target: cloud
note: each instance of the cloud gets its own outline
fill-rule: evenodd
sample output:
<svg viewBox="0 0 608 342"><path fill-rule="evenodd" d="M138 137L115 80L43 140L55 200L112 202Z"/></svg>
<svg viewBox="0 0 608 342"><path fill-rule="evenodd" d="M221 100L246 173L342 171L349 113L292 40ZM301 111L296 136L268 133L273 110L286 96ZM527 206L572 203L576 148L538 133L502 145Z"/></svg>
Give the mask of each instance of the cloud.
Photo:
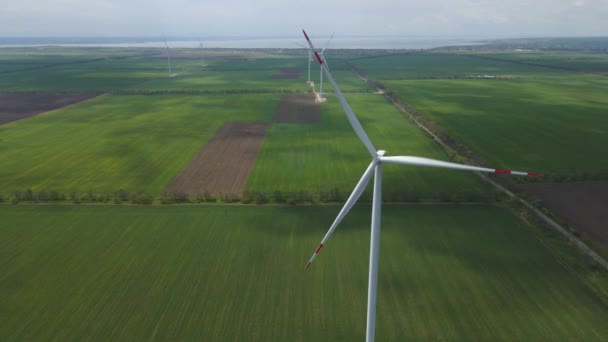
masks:
<svg viewBox="0 0 608 342"><path fill-rule="evenodd" d="M601 35L608 31L608 0L483 0L332 0L294 0L287 2L280 0L225 0L219 1L171 0L21 0L7 2L0 13L0 35L58 35L71 36L162 35L224 36L228 35L251 36L279 36L298 35L299 29L305 27L314 33L326 35L334 31L340 35L459 35L517 36L558 35Z"/></svg>

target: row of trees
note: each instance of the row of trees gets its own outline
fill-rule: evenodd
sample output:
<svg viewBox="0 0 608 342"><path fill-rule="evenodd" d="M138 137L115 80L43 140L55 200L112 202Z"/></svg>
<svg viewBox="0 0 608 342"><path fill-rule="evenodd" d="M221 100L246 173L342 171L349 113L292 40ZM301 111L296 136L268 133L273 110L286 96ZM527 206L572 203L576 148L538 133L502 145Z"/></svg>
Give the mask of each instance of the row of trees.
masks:
<svg viewBox="0 0 608 342"><path fill-rule="evenodd" d="M231 203L254 204L292 204L343 203L350 194L335 188L325 192L315 193L304 191L289 192L279 191L270 192L258 191L247 191L241 194L221 194L217 195L206 192L196 196L191 196L185 193L164 192L160 198L141 192L130 192L122 190L111 193L95 193L91 191L84 193L71 192L66 194L56 191L49 191L45 190L35 191L28 189L24 191L16 191L8 196L0 196L0 203L18 203L22 202L39 203L67 202L77 204L85 203L90 204L140 204L144 205L156 203L164 204L197 203ZM441 192L426 194L415 192L396 192L384 191L383 196L384 200L388 202L422 203L427 202L431 203L442 202L458 203L479 202L489 203L499 200L494 193L462 192L455 193ZM360 202L371 202L371 194L365 193L361 196Z"/></svg>

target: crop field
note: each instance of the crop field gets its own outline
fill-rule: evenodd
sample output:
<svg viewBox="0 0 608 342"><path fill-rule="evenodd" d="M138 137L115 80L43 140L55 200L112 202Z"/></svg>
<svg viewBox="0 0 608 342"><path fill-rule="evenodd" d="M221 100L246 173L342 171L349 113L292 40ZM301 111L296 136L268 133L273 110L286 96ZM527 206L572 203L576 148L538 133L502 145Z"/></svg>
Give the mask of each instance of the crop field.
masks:
<svg viewBox="0 0 608 342"><path fill-rule="evenodd" d="M608 143L608 116L606 112L608 99L605 95L608 84L608 79L598 76L583 76L570 78L522 80L463 80L385 81L385 85L432 119L451 135L456 137L489 162L510 168L534 170L541 172L597 172L608 169L608 159L597 157L604 154L604 148Z"/></svg>
<svg viewBox="0 0 608 342"><path fill-rule="evenodd" d="M69 92L74 93L128 91L159 91L236 92L240 91L259 92L273 92L277 91L306 92L311 88L304 83L307 79L306 66L306 56L292 55L279 57L247 58L209 58L205 60L206 67L201 67L199 56L172 59L172 73L175 77L168 77L167 61L165 55L158 55L153 58L114 58L49 61L42 64L27 64L27 60L0 53L6 60L0 59L0 72L11 70L10 77L0 77L0 91L41 92ZM341 84L344 92L367 92L371 91L367 84L350 72L337 67L335 77ZM296 79L278 79L272 76L286 68L297 68L302 71ZM319 75L317 66L313 65L310 78L318 84Z"/></svg>
<svg viewBox="0 0 608 342"><path fill-rule="evenodd" d="M321 121L317 123L274 123L270 128L247 186L249 190L272 192L276 190L289 192L306 191L317 193L335 188L344 193L350 192L371 160L364 147L353 132L335 96L330 95L327 102L321 105ZM446 160L447 156L433 141L425 137L418 129L413 126L380 95L370 94L348 94L347 98L377 148L386 150L389 155L415 155ZM385 193L415 193L425 198L438 192L485 194L489 188L474 176L463 172L448 172L436 169L415 169L388 164L384 168L384 180L390 186Z"/></svg>
<svg viewBox="0 0 608 342"><path fill-rule="evenodd" d="M135 64L130 68L126 68L123 61L107 59L103 60L88 61L84 63L65 64L25 70L11 73L9 77L1 77L0 82L0 91L45 92L63 92L80 93L101 92L126 89L158 78L167 76L166 63L157 62L157 68L151 68L144 66L140 67Z"/></svg>
<svg viewBox="0 0 608 342"><path fill-rule="evenodd" d="M555 183L527 184L519 185L520 189L533 196L539 199L542 206L549 209L561 219L571 226L575 227L578 233L589 240L593 241L597 249L601 250L608 255L608 230L606 230L606 222L608 222L608 213L606 210L606 203L608 203L608 181L590 181L588 182L571 182Z"/></svg>
<svg viewBox="0 0 608 342"><path fill-rule="evenodd" d="M468 76L476 76L487 75L507 77L518 77L552 73L559 74L558 70L552 71L545 68L493 60L486 60L466 55L439 53L435 54L421 53L411 53L376 57L366 57L350 60L353 64L373 78L380 80L433 78L464 78Z"/></svg>
<svg viewBox="0 0 608 342"><path fill-rule="evenodd" d="M87 207L0 207L4 223L0 228L1 259L0 290L0 340L143 340L187 340L308 341L312 340L353 341L364 337L365 321L369 206L355 208L310 270L304 271L304 264L339 208L334 206L316 207ZM505 210L490 206L388 206L384 213L379 290L377 340L573 340L598 341L608 339L608 304L558 261L531 232Z"/></svg>
<svg viewBox="0 0 608 342"><path fill-rule="evenodd" d="M93 96L79 95L63 95L41 94L0 94L0 125L10 122L15 121L46 112L74 104L91 98Z"/></svg>
<svg viewBox="0 0 608 342"><path fill-rule="evenodd" d="M582 71L600 73L608 73L608 54L604 53L578 52L527 52L523 53L492 53L488 57L538 65L545 65L551 67L557 68L574 69Z"/></svg>
<svg viewBox="0 0 608 342"><path fill-rule="evenodd" d="M327 103L313 103L312 89L307 83L306 50L205 50L205 66L201 66L200 49L172 49L172 78L163 49L0 48L0 100L11 99L40 115L20 114L19 119L0 126L0 340L69 340L361 341L365 333L371 185L309 271L303 267L334 219L342 203L372 160L349 124L329 82L324 83ZM608 341L608 273L600 271L557 233L528 225L493 189L471 173L385 164L382 231L377 330L377 340L437 340ZM601 54L528 54L529 60L562 68L536 66L513 54L490 54L418 53L380 56L381 51L331 50L327 54L331 71L377 149L387 150L387 155L415 155L449 161L445 151L351 70L351 65L379 81L493 166L550 173L601 173L608 170L604 147L608 145L608 79L599 75L604 63ZM150 202L137 202L132 197L108 205L71 199L85 194L149 196ZM38 194L57 191L68 196L53 204L15 197L29 189ZM47 100L96 97L61 108ZM190 194L190 204L173 206L169 194ZM238 204L231 203L226 190L245 193ZM311 79L319 91L319 68L313 61ZM261 193L272 204L248 205L256 200ZM0 123L6 107L15 108L11 102L0 103ZM500 79L466 79L487 75ZM303 194L313 199L289 200ZM200 196L206 191L220 198Z"/></svg>
<svg viewBox="0 0 608 342"><path fill-rule="evenodd" d="M212 138L177 177L171 182L165 190L166 194L187 194L193 197L206 194L215 196L230 195L242 196L250 172L255 162L269 124L257 123L226 123L216 132Z"/></svg>
<svg viewBox="0 0 608 342"><path fill-rule="evenodd" d="M132 87L137 90L189 90L216 92L230 92L245 91L258 92L274 92L278 91L297 92L308 92L311 88L305 83L307 79L306 60L305 55L297 58L270 58L265 61L236 60L231 67L226 67L225 62L216 66L214 59L207 62L208 66L203 68L198 65L196 61L185 62L183 67L175 66L174 70L179 74L175 77L161 77L149 82ZM372 92L368 85L350 71L338 69L334 74L336 81L340 83L341 89L345 92ZM297 78L277 78L273 76L287 68L297 68L302 71ZM317 65L313 65L311 69L311 79L315 84L319 85L319 74ZM327 83L323 92L334 92ZM268 66L272 61L278 61L272 66Z"/></svg>
<svg viewBox="0 0 608 342"><path fill-rule="evenodd" d="M272 122L281 95L219 95L197 96L176 95L142 96L105 96L81 105L1 127L0 158L2 165L0 187L6 197L15 191L58 191L62 193L112 193L121 190L159 196L165 188L195 157L197 153L225 122ZM293 192L305 191L317 195L322 192L337 189L343 196L350 191L370 161L350 127L335 97L330 96L330 100L321 107L321 121L316 123L273 123L262 144L262 148L245 189L252 191L263 191L270 194L276 191ZM412 154L447 159L442 151L410 124L379 95L348 94L349 98L378 147L395 154ZM450 192L457 196L489 196L491 191L471 174L430 169L422 172L410 168L386 165L386 181L395 184L385 193L395 199L412 198L426 199Z"/></svg>
<svg viewBox="0 0 608 342"><path fill-rule="evenodd" d="M270 122L280 95L255 95L191 96L178 95L160 96L105 96L65 109L0 126L0 188L5 194L28 189L83 193L88 191L111 193L120 190L143 192L158 196L169 182L183 169L225 121L253 122Z"/></svg>

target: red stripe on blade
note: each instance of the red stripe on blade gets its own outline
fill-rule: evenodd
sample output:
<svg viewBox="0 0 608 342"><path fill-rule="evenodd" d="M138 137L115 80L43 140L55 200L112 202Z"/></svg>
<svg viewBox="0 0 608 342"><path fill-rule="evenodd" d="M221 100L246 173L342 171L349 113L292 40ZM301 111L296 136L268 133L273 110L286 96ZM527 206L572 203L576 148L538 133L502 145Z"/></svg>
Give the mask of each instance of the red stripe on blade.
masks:
<svg viewBox="0 0 608 342"><path fill-rule="evenodd" d="M500 174L511 174L511 170L503 169L495 169L495 173Z"/></svg>
<svg viewBox="0 0 608 342"><path fill-rule="evenodd" d="M318 52L315 51L314 53L319 63L319 64L323 64L323 61Z"/></svg>
<svg viewBox="0 0 608 342"><path fill-rule="evenodd" d="M302 30L304 34L304 35L308 42L310 42L310 40L306 32L304 31L306 30Z"/></svg>
<svg viewBox="0 0 608 342"><path fill-rule="evenodd" d="M310 267L311 263L312 262L308 262L306 265L305 269L308 269Z"/></svg>
<svg viewBox="0 0 608 342"><path fill-rule="evenodd" d="M544 175L540 173L539 173L528 173L528 176L535 177L539 177Z"/></svg>
<svg viewBox="0 0 608 342"><path fill-rule="evenodd" d="M318 254L323 247L323 244L320 244L316 250L315 254Z"/></svg>

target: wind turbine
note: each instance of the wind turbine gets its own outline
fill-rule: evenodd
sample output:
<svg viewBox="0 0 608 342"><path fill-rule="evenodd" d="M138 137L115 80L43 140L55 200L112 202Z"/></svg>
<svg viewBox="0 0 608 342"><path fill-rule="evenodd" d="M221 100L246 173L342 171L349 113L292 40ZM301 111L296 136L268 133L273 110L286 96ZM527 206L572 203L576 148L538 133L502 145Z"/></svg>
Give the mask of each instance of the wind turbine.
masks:
<svg viewBox="0 0 608 342"><path fill-rule="evenodd" d="M199 41L200 45L201 53L201 66L204 67L207 65L205 64L204 63L203 46L203 45L202 41Z"/></svg>
<svg viewBox="0 0 608 342"><path fill-rule="evenodd" d="M339 224L352 208L364 191L374 173L374 183L372 203L371 232L368 286L366 341L374 341L375 331L376 306L378 271L382 193L382 163L442 168L473 171L526 176L541 176L541 174L501 169L495 169L473 166L414 156L385 156L386 152L382 150L376 150L371 141L362 127L334 80L327 66L327 61L323 58L322 54L317 52L305 31L303 30L304 35L320 66L333 88L354 131L365 146L373 159L365 171L323 239L306 265L306 270L310 267Z"/></svg>
<svg viewBox="0 0 608 342"><path fill-rule="evenodd" d="M323 102L327 100L323 97L323 69L324 69L321 64L320 71L320 76L319 97L319 102ZM321 51L322 52L318 53L320 56L322 60L324 56L324 52L329 45L330 41L333 39L334 33L332 33L325 46ZM325 62L325 67L328 67L326 61Z"/></svg>
<svg viewBox="0 0 608 342"><path fill-rule="evenodd" d="M163 39L166 47L167 58L168 64L168 77L172 77L171 64L170 50L166 40L167 39Z"/></svg>
<svg viewBox="0 0 608 342"><path fill-rule="evenodd" d="M306 83L309 84L311 84L310 71L311 73L312 52L312 50L311 48L301 44L297 43L295 44L297 45L308 50L308 79Z"/></svg>

